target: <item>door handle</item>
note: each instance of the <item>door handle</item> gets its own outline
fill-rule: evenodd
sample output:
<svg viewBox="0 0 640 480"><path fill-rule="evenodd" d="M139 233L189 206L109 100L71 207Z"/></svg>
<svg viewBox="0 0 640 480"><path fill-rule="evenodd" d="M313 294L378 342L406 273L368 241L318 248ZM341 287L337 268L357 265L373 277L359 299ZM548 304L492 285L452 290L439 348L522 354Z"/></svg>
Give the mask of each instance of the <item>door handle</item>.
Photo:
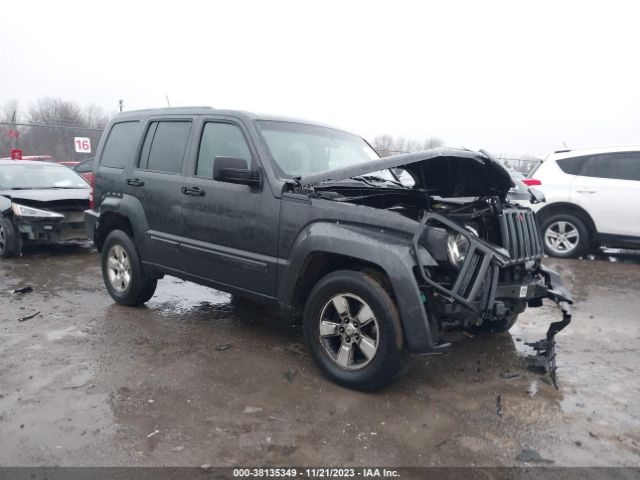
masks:
<svg viewBox="0 0 640 480"><path fill-rule="evenodd" d="M196 196L204 196L205 192L198 187L184 187L183 185L182 189L182 193L187 195Z"/></svg>
<svg viewBox="0 0 640 480"><path fill-rule="evenodd" d="M595 190L575 190L579 193L583 193L590 194L597 193L597 191Z"/></svg>
<svg viewBox="0 0 640 480"><path fill-rule="evenodd" d="M127 178L126 180L126 184L130 186L137 187L145 186L144 185L144 181L138 178Z"/></svg>

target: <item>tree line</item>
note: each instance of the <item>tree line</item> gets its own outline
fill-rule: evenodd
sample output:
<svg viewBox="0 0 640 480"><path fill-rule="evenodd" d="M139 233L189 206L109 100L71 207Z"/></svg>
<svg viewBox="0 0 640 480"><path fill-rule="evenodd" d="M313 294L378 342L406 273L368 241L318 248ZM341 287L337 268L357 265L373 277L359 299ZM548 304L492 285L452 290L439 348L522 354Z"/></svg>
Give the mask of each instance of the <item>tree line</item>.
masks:
<svg viewBox="0 0 640 480"><path fill-rule="evenodd" d="M23 150L23 155L50 155L58 161L82 161L94 154L75 153L74 137L87 137L91 139L92 151L96 148L102 133L111 116L99 106L94 104L83 106L75 102L53 97L45 97L37 100L23 111L17 100L9 100L0 109L0 157L9 157L11 148L19 148Z"/></svg>
<svg viewBox="0 0 640 480"><path fill-rule="evenodd" d="M55 159L61 161L81 161L93 155L76 153L74 147L74 137L89 137L94 152L101 135L111 116L100 107L94 104L83 106L75 102L53 97L45 97L37 100L22 111L17 100L9 100L0 109L0 157L9 157L11 148L21 148L24 155L51 155ZM423 140L400 136L396 137L388 134L375 136L372 145L381 156L387 156L424 150L445 145L439 137L428 137Z"/></svg>
<svg viewBox="0 0 640 480"><path fill-rule="evenodd" d="M400 136L396 137L386 134L375 136L372 145L380 155L384 157L404 153L408 153L425 150L432 148L439 147L444 145L444 141L437 137L428 137L423 140L418 140L413 138Z"/></svg>

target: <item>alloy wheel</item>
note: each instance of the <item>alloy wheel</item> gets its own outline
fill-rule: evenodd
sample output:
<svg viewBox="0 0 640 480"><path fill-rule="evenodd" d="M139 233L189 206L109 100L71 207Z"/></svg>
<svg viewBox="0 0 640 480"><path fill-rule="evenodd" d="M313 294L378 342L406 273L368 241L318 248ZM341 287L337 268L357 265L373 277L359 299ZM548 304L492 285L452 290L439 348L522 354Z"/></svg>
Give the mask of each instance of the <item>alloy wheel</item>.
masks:
<svg viewBox="0 0 640 480"><path fill-rule="evenodd" d="M6 235L4 227L1 224L0 226L0 252L4 252L5 246L6 248Z"/></svg>
<svg viewBox="0 0 640 480"><path fill-rule="evenodd" d="M358 370L363 368L371 362L376 354L379 342L379 332L378 323L372 310L368 304L358 296L346 292L332 297L322 308L319 320L319 339L327 356L340 367L349 370Z"/></svg>
<svg viewBox="0 0 640 480"><path fill-rule="evenodd" d="M576 249L580 240L580 234L575 225L565 220L559 220L549 225L546 230L544 236L546 246L553 252L561 255L565 255Z"/></svg>
<svg viewBox="0 0 640 480"><path fill-rule="evenodd" d="M131 264L128 256L125 250L119 245L114 245L109 251L107 261L108 277L111 285L117 292L124 292L129 286L131 279Z"/></svg>

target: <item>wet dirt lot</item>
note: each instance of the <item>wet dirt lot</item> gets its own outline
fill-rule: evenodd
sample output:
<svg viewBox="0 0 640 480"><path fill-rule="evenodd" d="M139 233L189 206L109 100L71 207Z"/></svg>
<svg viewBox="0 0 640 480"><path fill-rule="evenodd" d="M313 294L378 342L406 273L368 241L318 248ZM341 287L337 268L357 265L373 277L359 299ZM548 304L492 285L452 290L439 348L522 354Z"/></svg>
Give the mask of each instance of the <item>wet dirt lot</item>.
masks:
<svg viewBox="0 0 640 480"><path fill-rule="evenodd" d="M524 465L516 457L525 449L535 450L541 458L556 465L603 466L640 465L640 296L640 262L629 260L545 260L562 275L576 299L573 323L558 336L559 391L551 386L547 377L527 370L528 342L542 338L550 321L561 318L554 306L527 310L509 334L487 337L454 335L451 356L412 357L409 374L394 386L373 395L346 390L322 378L304 348L300 328L278 319L254 304L167 276L146 308L130 308L115 306L102 285L98 253L86 247L29 250L22 258L0 263L0 465L177 465L378 465L399 466ZM34 287L32 293L10 294L12 289L26 285ZM40 312L22 323L17 319Z"/></svg>

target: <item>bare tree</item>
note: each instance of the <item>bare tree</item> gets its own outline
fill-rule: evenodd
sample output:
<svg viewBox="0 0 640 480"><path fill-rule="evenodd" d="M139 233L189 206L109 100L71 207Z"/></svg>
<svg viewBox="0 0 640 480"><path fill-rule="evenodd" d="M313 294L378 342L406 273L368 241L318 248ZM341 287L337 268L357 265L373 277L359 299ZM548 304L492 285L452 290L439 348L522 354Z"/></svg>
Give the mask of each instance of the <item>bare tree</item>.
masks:
<svg viewBox="0 0 640 480"><path fill-rule="evenodd" d="M92 128L104 129L109 121L109 115L99 106L95 104L90 104L85 107L83 114L84 114L84 126Z"/></svg>
<svg viewBox="0 0 640 480"><path fill-rule="evenodd" d="M20 143L25 155L52 155L56 160L79 161L89 158L90 154L76 153L74 147L74 137L89 137L95 149L99 141L102 131L109 120L109 117L102 108L94 104L83 107L74 102L52 97L46 97L37 100L27 111L26 123L35 125L26 128L21 136Z"/></svg>
<svg viewBox="0 0 640 480"><path fill-rule="evenodd" d="M11 99L4 104L0 110L0 122L14 123L14 122L18 121L18 101L15 99Z"/></svg>
<svg viewBox="0 0 640 480"><path fill-rule="evenodd" d="M439 137L429 137L422 141L417 140L409 137L394 137L387 134L375 136L372 145L380 155L384 157L397 154L414 152L442 146L444 143Z"/></svg>
<svg viewBox="0 0 640 480"><path fill-rule="evenodd" d="M372 145L376 151L381 152L389 152L395 149L395 144L394 139L391 135L386 134L380 135L375 137L373 141ZM387 156L386 154L382 156Z"/></svg>
<svg viewBox="0 0 640 480"><path fill-rule="evenodd" d="M440 147L445 145L444 141L441 138L437 137L427 137L423 142L421 148L423 150L427 150L427 149Z"/></svg>

